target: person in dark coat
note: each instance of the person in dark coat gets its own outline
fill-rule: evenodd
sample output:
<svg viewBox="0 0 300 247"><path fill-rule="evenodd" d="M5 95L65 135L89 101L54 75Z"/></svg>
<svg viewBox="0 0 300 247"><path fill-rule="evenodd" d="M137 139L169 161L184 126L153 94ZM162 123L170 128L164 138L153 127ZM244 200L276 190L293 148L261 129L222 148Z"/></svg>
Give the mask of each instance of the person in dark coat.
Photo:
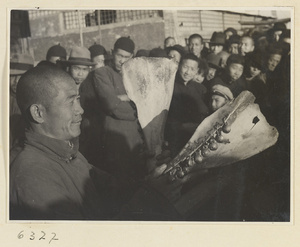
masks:
<svg viewBox="0 0 300 247"><path fill-rule="evenodd" d="M192 135L197 127L203 120L207 116L209 111L207 106L204 102L205 96L207 92L206 88L202 84L198 83L193 80L199 69L198 58L192 54L186 54L182 59L178 71L176 75L174 89L165 131L166 133L166 140L169 141L171 151L173 155L176 155L189 139Z"/></svg>
<svg viewBox="0 0 300 247"><path fill-rule="evenodd" d="M135 46L133 41L129 38L125 37L121 37L115 42L113 54L113 62L111 65L96 69L94 73L93 81L96 94L98 100L104 113L104 132L103 141L105 169L117 177L129 186L135 187L139 180L144 177L146 173L145 156L147 152L142 131L138 119L137 112L134 105L127 96L122 77L121 70L123 63L132 58Z"/></svg>
<svg viewBox="0 0 300 247"><path fill-rule="evenodd" d="M233 54L228 57L226 68L222 73L222 74L217 77L216 77L211 81L209 90L211 89L211 87L217 84L220 84L229 88L232 92L235 98L236 97L242 92L242 91L247 90L247 83L245 79L242 75L243 75L245 60L241 55Z"/></svg>

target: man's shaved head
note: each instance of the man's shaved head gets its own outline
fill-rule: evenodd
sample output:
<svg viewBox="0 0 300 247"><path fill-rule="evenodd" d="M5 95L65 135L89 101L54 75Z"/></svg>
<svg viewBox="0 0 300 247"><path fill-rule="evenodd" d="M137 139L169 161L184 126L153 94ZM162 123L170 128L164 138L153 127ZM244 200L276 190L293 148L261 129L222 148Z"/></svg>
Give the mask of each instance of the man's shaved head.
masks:
<svg viewBox="0 0 300 247"><path fill-rule="evenodd" d="M27 119L26 113L31 105L36 104L40 104L47 108L51 103L53 98L57 96L59 92L59 84L64 80L74 80L66 72L54 66L43 65L39 65L27 71L20 79L17 88L16 96L17 98L17 102L22 113Z"/></svg>

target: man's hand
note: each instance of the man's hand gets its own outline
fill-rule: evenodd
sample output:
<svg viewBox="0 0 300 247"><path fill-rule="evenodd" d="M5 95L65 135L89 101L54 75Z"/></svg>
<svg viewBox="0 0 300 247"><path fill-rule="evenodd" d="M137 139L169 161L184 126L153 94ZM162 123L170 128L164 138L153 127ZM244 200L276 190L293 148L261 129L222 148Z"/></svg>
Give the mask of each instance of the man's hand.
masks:
<svg viewBox="0 0 300 247"><path fill-rule="evenodd" d="M127 102L131 101L130 100L129 97L125 94L121 95L116 96L122 101Z"/></svg>

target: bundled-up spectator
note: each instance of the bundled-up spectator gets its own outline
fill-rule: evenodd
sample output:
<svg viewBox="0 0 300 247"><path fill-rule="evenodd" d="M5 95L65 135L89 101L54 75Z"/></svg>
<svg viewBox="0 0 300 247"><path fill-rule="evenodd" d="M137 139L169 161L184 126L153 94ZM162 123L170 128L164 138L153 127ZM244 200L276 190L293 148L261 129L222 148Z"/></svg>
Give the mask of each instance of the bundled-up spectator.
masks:
<svg viewBox="0 0 300 247"><path fill-rule="evenodd" d="M105 66L105 61L107 56L107 52L105 48L101 45L97 44L95 44L90 47L89 46L89 50L91 54L91 59L96 65L95 64L94 69L96 69Z"/></svg>
<svg viewBox="0 0 300 247"><path fill-rule="evenodd" d="M186 54L181 60L178 71L176 75L174 89L166 126L165 130L166 134L166 140L169 142L171 151L175 156L186 143L192 135L197 127L208 114L209 112L207 105L204 103L205 95L207 92L206 88L193 80L199 69L199 65L198 58L192 54Z"/></svg>
<svg viewBox="0 0 300 247"><path fill-rule="evenodd" d="M89 73L96 64L95 62L92 62L91 57L90 51L87 48L83 47L76 46L74 47L73 47L70 53L69 59L66 61L58 61L58 63L60 63L67 67L69 73L74 80L78 88L79 88L82 82L88 77Z"/></svg>
<svg viewBox="0 0 300 247"><path fill-rule="evenodd" d="M233 95L230 89L227 87L217 84L213 86L211 90L211 98L210 105L212 112L214 112L223 106L229 101L233 99Z"/></svg>
<svg viewBox="0 0 300 247"><path fill-rule="evenodd" d="M238 35L232 35L227 42L227 51L231 54L239 54L239 48L240 38L242 38Z"/></svg>
<svg viewBox="0 0 300 247"><path fill-rule="evenodd" d="M186 53L184 49L185 48L180 45L173 45L175 46L168 47L166 50L167 54L175 63L179 64L182 56Z"/></svg>
<svg viewBox="0 0 300 247"><path fill-rule="evenodd" d="M208 65L206 61L206 60L199 58L199 68L198 72L194 78L195 81L199 83L203 83L203 82L207 76L209 69Z"/></svg>
<svg viewBox="0 0 300 247"><path fill-rule="evenodd" d="M244 56L248 53L254 51L255 47L255 44L253 38L249 36L244 36L242 37L241 37L239 46L240 48L240 53L243 57Z"/></svg>
<svg viewBox="0 0 300 247"><path fill-rule="evenodd" d="M225 45L225 34L221 32L214 32L212 35L212 36L209 43L211 52L220 57L221 62L220 63L221 67L225 67L226 66L226 62L230 54L227 52L223 50Z"/></svg>
<svg viewBox="0 0 300 247"><path fill-rule="evenodd" d="M270 35L269 38L271 43L278 42L280 39L280 37L283 31L286 30L286 26L285 24L281 22L276 22L278 23L275 23L273 27L269 30L268 34Z"/></svg>
<svg viewBox="0 0 300 247"><path fill-rule="evenodd" d="M227 28L224 32L224 33L226 36L226 40L229 40L231 36L236 35L237 35L237 30L231 27Z"/></svg>
<svg viewBox="0 0 300 247"><path fill-rule="evenodd" d="M206 57L208 53L208 49L204 46L204 43L203 39L201 35L196 33L197 34L192 34L188 39L188 48L189 52L193 54L199 58L204 58Z"/></svg>
<svg viewBox="0 0 300 247"><path fill-rule="evenodd" d="M243 91L247 89L247 83L244 77L242 76L243 74L245 62L245 58L241 55L231 54L227 60L227 64L225 69L221 75L213 79L210 84L210 88L215 85L218 84L222 84L220 85L226 86L231 90L234 96L235 97L236 97Z"/></svg>
<svg viewBox="0 0 300 247"><path fill-rule="evenodd" d="M12 161L16 155L23 145L25 129L25 122L22 116L21 117L21 112L17 104L16 96L17 88L18 83L21 76L23 74L28 70L34 66L34 59L28 54L14 54L10 61L10 117L9 121L10 129L10 145L9 143L10 151L10 160Z"/></svg>
<svg viewBox="0 0 300 247"><path fill-rule="evenodd" d="M99 104L104 114L104 134L102 143L104 150L104 157L105 165L103 168L116 176L129 187L135 187L137 183L146 173L145 160L145 156L146 148L144 142L142 129L139 123L135 105L130 100L126 93L121 73L122 65L127 61L133 57L135 46L134 42L129 37L121 37L114 43L113 58L113 64L95 70L93 82ZM101 149L102 145L97 148Z"/></svg>

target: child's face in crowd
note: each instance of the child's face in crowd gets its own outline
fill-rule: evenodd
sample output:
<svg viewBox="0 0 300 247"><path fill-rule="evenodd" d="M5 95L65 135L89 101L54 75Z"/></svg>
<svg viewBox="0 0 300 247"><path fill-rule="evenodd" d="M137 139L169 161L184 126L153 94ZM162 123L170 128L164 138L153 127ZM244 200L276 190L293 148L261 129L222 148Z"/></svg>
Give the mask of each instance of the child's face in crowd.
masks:
<svg viewBox="0 0 300 247"><path fill-rule="evenodd" d="M249 68L251 77L254 77L261 73L261 69L260 71L258 68L251 66Z"/></svg>
<svg viewBox="0 0 300 247"><path fill-rule="evenodd" d="M214 112L223 106L227 103L227 99L219 95L212 95L211 104L211 108L213 112Z"/></svg>
<svg viewBox="0 0 300 247"><path fill-rule="evenodd" d="M254 44L253 40L249 37L243 37L240 42L240 47L241 55L243 56L247 55L245 54L251 52L254 50Z"/></svg>
<svg viewBox="0 0 300 247"><path fill-rule="evenodd" d="M233 81L234 81L240 78L243 73L243 70L244 66L240 64L236 63L233 63L228 66L228 71L229 75Z"/></svg>
<svg viewBox="0 0 300 247"><path fill-rule="evenodd" d="M274 71L277 66L279 63L281 59L281 55L277 54L271 54L267 62L267 66L270 71Z"/></svg>
<svg viewBox="0 0 300 247"><path fill-rule="evenodd" d="M199 83L202 83L203 82L205 77L204 76L203 72L201 73L197 73L195 77L194 78L195 81Z"/></svg>
<svg viewBox="0 0 300 247"><path fill-rule="evenodd" d="M198 72L198 63L195 61L190 59L186 59L184 60L183 60L179 69L179 72L182 78L185 82L187 82L191 80L195 77Z"/></svg>
<svg viewBox="0 0 300 247"><path fill-rule="evenodd" d="M209 81L213 79L215 77L216 73L216 69L211 67L209 67L208 73L206 77L207 80Z"/></svg>

